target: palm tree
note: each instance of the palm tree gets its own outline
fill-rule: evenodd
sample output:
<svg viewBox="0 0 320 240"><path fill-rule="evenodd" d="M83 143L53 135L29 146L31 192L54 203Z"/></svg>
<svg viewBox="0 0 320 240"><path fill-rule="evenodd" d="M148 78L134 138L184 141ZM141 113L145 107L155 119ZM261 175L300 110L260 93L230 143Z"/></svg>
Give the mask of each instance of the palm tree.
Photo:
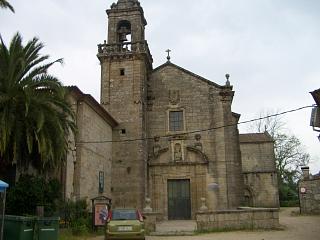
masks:
<svg viewBox="0 0 320 240"><path fill-rule="evenodd" d="M8 1L4 0L0 0L0 7L3 8L8 8L13 12L15 12L13 7L12 6Z"/></svg>
<svg viewBox="0 0 320 240"><path fill-rule="evenodd" d="M44 170L50 169L56 167L64 158L66 154L68 145L67 136L70 131L75 132L74 115L70 106L67 102L65 96L65 89L56 77L47 74L49 67L58 62L62 63L62 58L53 62L43 63L50 57L47 55L41 56L39 53L43 46L36 37L23 46L21 37L18 32L13 38L8 49L1 37L0 50L0 161L11 164L16 163L19 169L32 163L39 169Z"/></svg>

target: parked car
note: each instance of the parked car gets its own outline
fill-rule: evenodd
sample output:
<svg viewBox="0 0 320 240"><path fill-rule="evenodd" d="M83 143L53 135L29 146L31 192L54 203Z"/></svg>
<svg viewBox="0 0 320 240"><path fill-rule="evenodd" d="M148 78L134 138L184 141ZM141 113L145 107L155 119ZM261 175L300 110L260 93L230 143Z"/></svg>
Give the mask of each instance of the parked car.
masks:
<svg viewBox="0 0 320 240"><path fill-rule="evenodd" d="M144 218L143 217L139 210L135 209L114 209L109 211L107 221L105 235L105 240L124 239L131 239L144 240L145 238Z"/></svg>

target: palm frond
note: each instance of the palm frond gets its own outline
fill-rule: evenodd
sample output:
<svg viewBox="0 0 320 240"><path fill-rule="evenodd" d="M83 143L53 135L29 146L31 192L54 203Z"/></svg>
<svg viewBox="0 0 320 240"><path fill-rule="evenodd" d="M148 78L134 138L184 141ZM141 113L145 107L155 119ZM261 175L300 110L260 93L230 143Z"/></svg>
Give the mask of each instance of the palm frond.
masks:
<svg viewBox="0 0 320 240"><path fill-rule="evenodd" d="M63 63L62 58L48 63L49 55L40 55L43 45L36 37L31 40L24 46L22 43L22 38L18 32L12 39L8 48L1 37L0 54L0 147L0 157L16 162L20 166L26 166L34 159L40 163L40 168L52 168L60 164L67 151L68 144L66 136L71 132L75 132L76 128L74 114L71 107L66 100L65 96L66 92L61 82L55 77L48 74L48 70L54 63Z"/></svg>
<svg viewBox="0 0 320 240"><path fill-rule="evenodd" d="M7 1L5 0L0 0L0 7L3 8L9 8L14 14L15 11L11 4Z"/></svg>

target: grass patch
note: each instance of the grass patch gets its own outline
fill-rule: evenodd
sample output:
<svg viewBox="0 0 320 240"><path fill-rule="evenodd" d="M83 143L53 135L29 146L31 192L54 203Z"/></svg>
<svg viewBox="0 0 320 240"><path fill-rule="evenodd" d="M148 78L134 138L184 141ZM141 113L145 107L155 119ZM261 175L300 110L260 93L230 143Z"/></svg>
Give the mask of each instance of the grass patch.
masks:
<svg viewBox="0 0 320 240"><path fill-rule="evenodd" d="M103 228L94 233L86 233L79 236L74 236L71 229L60 229L59 234L59 240L88 240L95 237L99 236L103 236L104 234Z"/></svg>
<svg viewBox="0 0 320 240"><path fill-rule="evenodd" d="M195 234L198 235L214 233L218 233L233 232L260 232L277 231L281 231L286 230L281 226L279 226L279 227L267 229L259 228L238 228L240 229L234 228L217 228L205 230L195 230Z"/></svg>
<svg viewBox="0 0 320 240"><path fill-rule="evenodd" d="M244 231L240 229L224 228L212 228L214 229L200 230L195 230L195 234L199 235L213 233L229 232L238 231Z"/></svg>

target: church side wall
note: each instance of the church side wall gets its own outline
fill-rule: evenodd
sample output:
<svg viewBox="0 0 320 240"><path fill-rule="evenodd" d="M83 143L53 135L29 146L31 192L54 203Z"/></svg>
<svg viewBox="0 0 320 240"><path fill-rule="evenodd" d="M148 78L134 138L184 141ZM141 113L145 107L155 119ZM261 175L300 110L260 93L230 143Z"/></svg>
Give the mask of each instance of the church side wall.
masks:
<svg viewBox="0 0 320 240"><path fill-rule="evenodd" d="M265 171L274 172L276 171L275 160L274 149L273 142L266 142L258 143L252 142L254 143L240 143L241 154L242 164L242 168L243 172Z"/></svg>
<svg viewBox="0 0 320 240"><path fill-rule="evenodd" d="M76 113L78 132L76 138L77 142L75 151L69 151L66 170L66 198L84 199L89 200L100 195L110 196L111 180L111 167L112 143L103 143L99 141L112 141L112 127L85 102L73 100L72 105ZM103 172L104 178L104 191L99 194L99 172ZM96 142L97 143L85 143L91 141Z"/></svg>
<svg viewBox="0 0 320 240"><path fill-rule="evenodd" d="M247 191L251 194L252 200L252 204L251 202L252 207L258 207L275 208L279 207L279 198L277 186L278 185L277 181L277 177L276 173L266 173L244 173L245 192Z"/></svg>
<svg viewBox="0 0 320 240"><path fill-rule="evenodd" d="M64 196L66 200L68 199L72 199L74 195L74 184L73 186L74 178L74 164L76 160L76 145L75 138L76 136L70 131L69 136L68 134L69 149L67 153L66 162L65 160L62 176L63 176L63 180ZM69 95L68 98L68 102L69 102L74 113L76 114L77 110L77 101L73 97Z"/></svg>
<svg viewBox="0 0 320 240"><path fill-rule="evenodd" d="M245 187L245 191L248 196L246 197L250 203L246 203L255 207L279 207L279 200L278 185L274 153L273 142L264 142L260 143L240 143L242 161L243 173Z"/></svg>

